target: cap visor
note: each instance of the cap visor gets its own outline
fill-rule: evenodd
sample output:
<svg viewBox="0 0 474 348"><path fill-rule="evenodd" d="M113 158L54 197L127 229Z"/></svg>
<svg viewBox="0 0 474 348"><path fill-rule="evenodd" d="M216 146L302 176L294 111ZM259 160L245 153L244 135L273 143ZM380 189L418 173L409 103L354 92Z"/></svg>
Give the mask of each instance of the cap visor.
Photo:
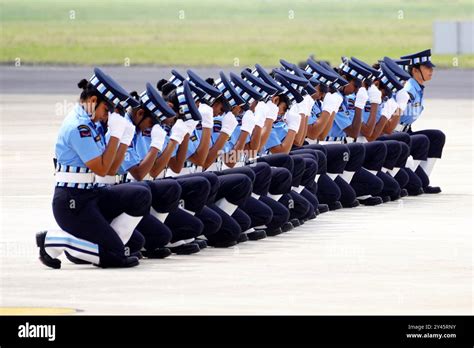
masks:
<svg viewBox="0 0 474 348"><path fill-rule="evenodd" d="M430 61L428 61L422 64L428 67L433 68L437 66Z"/></svg>

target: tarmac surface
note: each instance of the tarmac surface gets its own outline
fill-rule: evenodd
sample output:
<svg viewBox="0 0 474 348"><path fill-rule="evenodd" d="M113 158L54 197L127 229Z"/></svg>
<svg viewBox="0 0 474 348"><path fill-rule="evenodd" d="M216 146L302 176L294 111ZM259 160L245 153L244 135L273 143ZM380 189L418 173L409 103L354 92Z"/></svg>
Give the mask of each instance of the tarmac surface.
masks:
<svg viewBox="0 0 474 348"><path fill-rule="evenodd" d="M414 129L437 128L446 132L447 140L442 160L438 162L432 177L433 184L442 186L443 194L407 198L375 207L360 207L329 212L288 233L256 242L247 242L229 249L208 248L192 256L172 256L163 260L143 260L138 268L117 270L74 265L63 258L62 270L48 269L39 262L34 235L38 231L56 226L51 210L51 196L54 184L52 158L58 129L65 114L77 99L78 90L75 86L79 78L91 76L91 68L74 68L0 67L0 303L0 314L72 314L407 314L472 314L473 306L472 250L473 212L472 172L473 154L472 147L473 131L472 71L439 71L427 89L425 113ZM152 76L168 78L168 68L108 68L108 72L129 89L139 89ZM218 70L196 70L205 76Z"/></svg>

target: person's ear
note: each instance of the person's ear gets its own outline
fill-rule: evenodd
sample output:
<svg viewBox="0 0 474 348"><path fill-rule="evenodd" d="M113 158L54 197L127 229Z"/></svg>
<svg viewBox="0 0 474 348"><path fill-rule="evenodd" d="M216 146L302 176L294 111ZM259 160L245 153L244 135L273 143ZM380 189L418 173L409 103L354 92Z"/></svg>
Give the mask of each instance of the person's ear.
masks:
<svg viewBox="0 0 474 348"><path fill-rule="evenodd" d="M136 113L137 121L141 121L143 119L144 115L144 113L145 113L143 109L140 108Z"/></svg>

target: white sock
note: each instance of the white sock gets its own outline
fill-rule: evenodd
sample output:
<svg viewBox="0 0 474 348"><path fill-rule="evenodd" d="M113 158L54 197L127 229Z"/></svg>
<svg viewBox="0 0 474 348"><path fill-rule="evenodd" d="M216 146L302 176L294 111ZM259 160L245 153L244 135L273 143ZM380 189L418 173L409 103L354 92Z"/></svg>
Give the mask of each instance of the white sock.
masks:
<svg viewBox="0 0 474 348"><path fill-rule="evenodd" d="M390 171L390 169L383 167L382 166L381 172L385 173L389 173Z"/></svg>
<svg viewBox="0 0 474 348"><path fill-rule="evenodd" d="M351 181L355 173L356 172L350 171L345 171L341 174L338 175L343 179L344 179L349 185Z"/></svg>
<svg viewBox="0 0 474 348"><path fill-rule="evenodd" d="M337 178L339 174L335 173L327 173L327 174L333 181Z"/></svg>
<svg viewBox="0 0 474 348"><path fill-rule="evenodd" d="M215 203L216 205L230 216L233 214L238 207L238 206L229 202L226 198L223 198L221 199Z"/></svg>
<svg viewBox="0 0 474 348"><path fill-rule="evenodd" d="M429 158L425 161L421 161L420 163L420 167L424 170L428 177L430 176L432 172L437 159L438 158Z"/></svg>
<svg viewBox="0 0 474 348"><path fill-rule="evenodd" d="M180 206L179 205L179 209L180 209L192 215L193 217L196 213L195 212L188 210Z"/></svg>
<svg viewBox="0 0 474 348"><path fill-rule="evenodd" d="M394 167L393 169L388 172L393 176L391 177L395 177L395 176L401 168L399 167Z"/></svg>
<svg viewBox="0 0 474 348"><path fill-rule="evenodd" d="M258 200L260 197L260 195L258 195L252 192L251 195L252 197Z"/></svg>
<svg viewBox="0 0 474 348"><path fill-rule="evenodd" d="M292 189L294 191L298 193L302 193L301 192L305 187L301 185L300 185L297 187L293 186Z"/></svg>
<svg viewBox="0 0 474 348"><path fill-rule="evenodd" d="M316 174L314 181L317 183L320 177L320 174Z"/></svg>
<svg viewBox="0 0 474 348"><path fill-rule="evenodd" d="M378 171L376 170L370 170L366 168L363 168L374 175L376 175Z"/></svg>
<svg viewBox="0 0 474 348"><path fill-rule="evenodd" d="M122 213L113 220L110 225L117 233L120 238L125 245L128 242L134 230L142 218L142 216L137 217L129 215L125 213Z"/></svg>
<svg viewBox="0 0 474 348"><path fill-rule="evenodd" d="M356 199L360 199L363 200L371 197L371 195L364 195L356 197Z"/></svg>
<svg viewBox="0 0 474 348"><path fill-rule="evenodd" d="M245 234L249 234L247 233L255 232L255 229L253 228L251 228L245 231L242 232Z"/></svg>
<svg viewBox="0 0 474 348"><path fill-rule="evenodd" d="M88 241L74 237L73 235L61 230L48 230L45 240L45 251L53 258L57 258L63 251L67 249L68 253L77 258L86 261L97 264L99 263L99 252L98 245ZM60 244L63 246L46 246L48 245L56 244L56 245Z"/></svg>
<svg viewBox="0 0 474 348"><path fill-rule="evenodd" d="M187 244L192 242L196 239L193 238L189 238L191 239L185 239L183 240L185 244Z"/></svg>
<svg viewBox="0 0 474 348"><path fill-rule="evenodd" d="M149 213L156 218L163 223L165 223L164 222L169 214L170 213L160 213L156 211L152 206Z"/></svg>
<svg viewBox="0 0 474 348"><path fill-rule="evenodd" d="M414 160L412 156L410 156L407 158L406 167L411 169L414 173L415 172L417 168L421 161L419 160Z"/></svg>
<svg viewBox="0 0 474 348"><path fill-rule="evenodd" d="M268 197L276 201L279 201L280 199L283 195L281 194L273 195L269 193L268 192L267 197Z"/></svg>
<svg viewBox="0 0 474 348"><path fill-rule="evenodd" d="M265 229L268 227L265 225L261 225L257 226L254 226L255 231L256 230L260 230Z"/></svg>
<svg viewBox="0 0 474 348"><path fill-rule="evenodd" d="M171 242L164 246L169 248L172 247L170 248L175 247L176 247L186 244L183 240L179 240L179 241L172 243Z"/></svg>

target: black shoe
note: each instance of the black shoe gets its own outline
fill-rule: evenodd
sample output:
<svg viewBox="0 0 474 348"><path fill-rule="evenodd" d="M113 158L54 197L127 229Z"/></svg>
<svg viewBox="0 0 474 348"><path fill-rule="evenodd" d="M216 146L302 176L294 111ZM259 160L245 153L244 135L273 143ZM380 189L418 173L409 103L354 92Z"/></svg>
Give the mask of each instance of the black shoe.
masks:
<svg viewBox="0 0 474 348"><path fill-rule="evenodd" d="M337 210L342 208L342 205L340 201L333 201L335 202L328 203L328 207L330 211Z"/></svg>
<svg viewBox="0 0 474 348"><path fill-rule="evenodd" d="M316 218L318 214L315 212L317 211L313 212L313 214L308 217L307 220L312 220Z"/></svg>
<svg viewBox="0 0 474 348"><path fill-rule="evenodd" d="M293 227L297 227L301 225L300 220L299 220L295 218L293 219L290 220L290 221L293 226Z"/></svg>
<svg viewBox="0 0 474 348"><path fill-rule="evenodd" d="M269 236L275 236L280 234L283 233L282 229L279 227L271 230L266 230L266 235Z"/></svg>
<svg viewBox="0 0 474 348"><path fill-rule="evenodd" d="M324 213L328 212L329 210L329 206L326 204L318 204L318 209L321 214Z"/></svg>
<svg viewBox="0 0 474 348"><path fill-rule="evenodd" d="M391 195L390 198L391 201L395 201L401 198L401 196L399 195Z"/></svg>
<svg viewBox="0 0 474 348"><path fill-rule="evenodd" d="M139 265L139 259L135 256L127 256L129 257L124 257L120 263L116 264L104 264L102 263L98 265L96 264L93 265L102 268L127 268L134 267L138 265Z"/></svg>
<svg viewBox="0 0 474 348"><path fill-rule="evenodd" d="M304 224L306 220L307 219L299 219L300 225L300 226Z"/></svg>
<svg viewBox="0 0 474 348"><path fill-rule="evenodd" d="M288 221L289 222L285 222L281 227L282 232L286 232L290 231L295 228L294 227L292 223Z"/></svg>
<svg viewBox="0 0 474 348"><path fill-rule="evenodd" d="M208 245L206 240L200 239L195 239L192 243L196 244L198 245L200 249L204 249L207 248Z"/></svg>
<svg viewBox="0 0 474 348"><path fill-rule="evenodd" d="M383 203L386 203L391 201L391 200L390 196L381 196Z"/></svg>
<svg viewBox="0 0 474 348"><path fill-rule="evenodd" d="M404 197L408 196L408 191L404 188L402 188L400 193L400 197Z"/></svg>
<svg viewBox="0 0 474 348"><path fill-rule="evenodd" d="M68 251L65 250L64 252L67 259L71 262L75 264L92 264L92 263L75 257L71 255Z"/></svg>
<svg viewBox="0 0 474 348"><path fill-rule="evenodd" d="M36 243L39 248L39 259L42 263L48 267L55 269L60 269L61 265L61 261L48 255L45 249L45 240L47 232L43 231L36 234Z"/></svg>
<svg viewBox="0 0 474 348"><path fill-rule="evenodd" d="M237 241L214 242L215 243L208 241L208 245L209 245L216 248L226 248L231 247L237 245Z"/></svg>
<svg viewBox="0 0 474 348"><path fill-rule="evenodd" d="M197 244L189 243L188 244L184 244L176 247L168 247L172 253L174 253L178 255L188 255L196 253L198 253L200 250L199 246Z"/></svg>
<svg viewBox="0 0 474 348"><path fill-rule="evenodd" d="M138 258L139 260L142 259L143 259L143 255L141 251L138 251L131 253L130 256L134 256Z"/></svg>
<svg viewBox="0 0 474 348"><path fill-rule="evenodd" d="M424 193L429 194L437 194L442 192L440 187L427 186L423 188Z"/></svg>
<svg viewBox="0 0 474 348"><path fill-rule="evenodd" d="M359 202L364 205L369 206L373 206L378 205L383 203L383 201L381 197L375 196L374 197L370 197L366 199L359 199Z"/></svg>
<svg viewBox="0 0 474 348"><path fill-rule="evenodd" d="M149 259L162 259L167 257L171 255L172 253L170 249L165 247L161 248L158 248L154 250L143 250L142 252L143 256L147 257Z"/></svg>
<svg viewBox="0 0 474 348"><path fill-rule="evenodd" d="M421 188L413 189L411 189L407 190L409 196L417 196L423 194L424 192L423 188L419 187Z"/></svg>
<svg viewBox="0 0 474 348"><path fill-rule="evenodd" d="M357 199L355 200L354 201L350 203L345 203L341 205L345 208L352 208L356 207L360 205L359 201Z"/></svg>
<svg viewBox="0 0 474 348"><path fill-rule="evenodd" d="M238 238L237 242L239 243L243 243L248 241L249 239L248 235L245 233L241 233Z"/></svg>
<svg viewBox="0 0 474 348"><path fill-rule="evenodd" d="M253 232L247 233L248 239L252 241L260 240L266 238L267 236L265 230L256 230Z"/></svg>

